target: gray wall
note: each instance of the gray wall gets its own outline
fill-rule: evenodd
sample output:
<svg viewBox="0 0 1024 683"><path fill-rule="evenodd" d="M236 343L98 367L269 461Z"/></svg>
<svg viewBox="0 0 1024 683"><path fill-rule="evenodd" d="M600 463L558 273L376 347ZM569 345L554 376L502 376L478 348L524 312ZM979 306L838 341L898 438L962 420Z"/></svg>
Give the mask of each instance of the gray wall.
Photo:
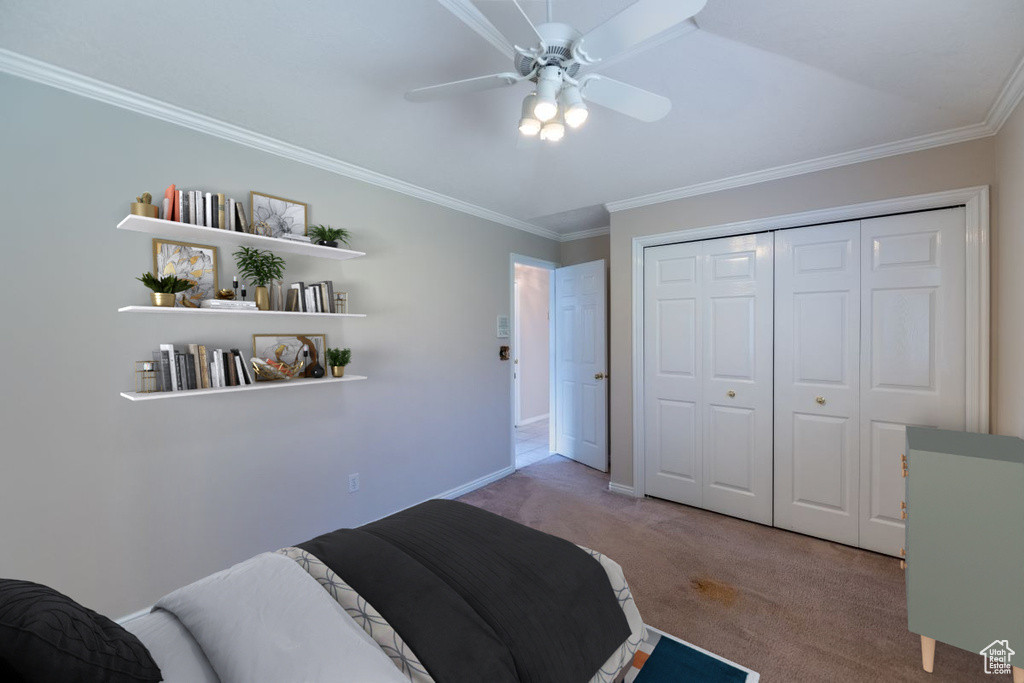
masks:
<svg viewBox="0 0 1024 683"><path fill-rule="evenodd" d="M610 256L610 235L606 234L582 239L568 241L561 244L561 257L560 262L561 266L574 265L603 259L608 263Z"/></svg>
<svg viewBox="0 0 1024 683"><path fill-rule="evenodd" d="M632 239L636 237L879 200L984 185L996 185L995 151L996 138L988 138L901 155L620 212L612 213L611 238L610 358L613 380L610 385L611 481L624 486L633 486L632 340ZM1018 421L1008 422L1000 408L1001 393L992 393L993 432L1016 433ZM1003 311L996 303L1000 294L998 286L993 288L993 320L1020 317L1020 311ZM993 254L999 255L1000 227L993 217ZM992 357L992 377L997 377L1003 352ZM1012 349L1001 347L1008 353L1018 353L1019 343Z"/></svg>
<svg viewBox="0 0 1024 683"><path fill-rule="evenodd" d="M0 575L44 582L113 617L141 608L179 586L259 552L279 548L341 526L358 525L510 466L510 372L499 360L494 317L509 313L510 252L556 261L559 244L412 198L9 76L0 74L0 183L6 273L0 305L3 356L0 476ZM168 184L221 191L241 200L253 189L310 203L310 221L348 228L367 257L342 263L286 255L286 281L332 279L367 319L196 319L116 313L118 306L148 303L148 292L132 278L151 268L151 237L115 229L135 195L147 190L160 198ZM370 381L138 403L117 396L133 384L133 360L147 358L159 343L193 343L249 349L254 332L326 333L329 345L354 349L348 373L369 375ZM219 255L219 281L230 283L234 262L226 248ZM349 495L346 475L359 471L363 489Z"/></svg>

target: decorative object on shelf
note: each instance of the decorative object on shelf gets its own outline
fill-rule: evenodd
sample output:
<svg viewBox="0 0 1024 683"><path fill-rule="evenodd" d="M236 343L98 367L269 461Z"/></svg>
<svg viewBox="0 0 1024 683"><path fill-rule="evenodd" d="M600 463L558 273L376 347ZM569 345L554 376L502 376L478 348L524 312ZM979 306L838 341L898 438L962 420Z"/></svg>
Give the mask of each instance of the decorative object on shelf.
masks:
<svg viewBox="0 0 1024 683"><path fill-rule="evenodd" d="M348 306L348 302L349 300L347 292L336 292L334 298L334 313L345 314L349 313Z"/></svg>
<svg viewBox="0 0 1024 683"><path fill-rule="evenodd" d="M215 300L219 300L228 301L235 299L235 292L231 289L224 288L218 290L215 296Z"/></svg>
<svg viewBox="0 0 1024 683"><path fill-rule="evenodd" d="M319 361L315 361L311 364L307 364L306 376L314 378L322 378L325 374L325 370ZM308 349L304 349L304 357L308 355Z"/></svg>
<svg viewBox="0 0 1024 683"><path fill-rule="evenodd" d="M291 364L302 360L303 347L308 345L310 357L309 365L312 365L322 358L326 347L326 334L253 334L253 357L273 360L287 364Z"/></svg>
<svg viewBox="0 0 1024 683"><path fill-rule="evenodd" d="M201 303L200 307L204 309L221 310L258 310L255 302L214 299L206 299Z"/></svg>
<svg viewBox="0 0 1024 683"><path fill-rule="evenodd" d="M251 360L256 381L272 381L289 380L297 376L302 372L303 366L303 360L299 359L293 363L289 364L271 358L263 359L254 357Z"/></svg>
<svg viewBox="0 0 1024 683"><path fill-rule="evenodd" d="M212 298L217 290L217 248L212 246L175 242L158 239L153 239L153 263L154 273L160 277L171 276L190 281L193 285L183 293L182 299L186 299L198 306L203 299Z"/></svg>
<svg viewBox="0 0 1024 683"><path fill-rule="evenodd" d="M142 277L135 278L151 290L151 301L153 306L175 307L176 294L190 290L194 283L189 280L180 279L172 275L157 277L150 273L143 273Z"/></svg>
<svg viewBox="0 0 1024 683"><path fill-rule="evenodd" d="M267 222L260 220L254 220L254 221L250 229L251 234L268 237L273 237L271 226Z"/></svg>
<svg viewBox="0 0 1024 683"><path fill-rule="evenodd" d="M272 310L277 311L285 311L283 296L283 281L278 279L271 282L270 288L271 294L271 302Z"/></svg>
<svg viewBox="0 0 1024 683"><path fill-rule="evenodd" d="M326 353L327 362L331 369L333 377L344 377L345 366L351 362L351 349L347 348L341 349L333 348L329 348Z"/></svg>
<svg viewBox="0 0 1024 683"><path fill-rule="evenodd" d="M255 298L259 310L269 310L269 292L267 288L272 281L281 280L284 272L285 261L271 252L243 246L234 253L236 264L240 274L256 287ZM243 285L242 297L244 301L245 294Z"/></svg>
<svg viewBox="0 0 1024 683"><path fill-rule="evenodd" d="M142 195L137 197L137 201L131 204L131 212L132 214L155 218L159 218L159 208L151 203L152 199L152 195L145 191Z"/></svg>
<svg viewBox="0 0 1024 683"><path fill-rule="evenodd" d="M307 204L255 192L250 192L250 212L254 226L261 222L266 224L269 229L269 237L279 237L287 233L306 234Z"/></svg>
<svg viewBox="0 0 1024 683"><path fill-rule="evenodd" d="M339 242L348 245L351 234L347 229L341 228L333 228L329 226L319 225L307 227L307 234L319 245L337 248Z"/></svg>
<svg viewBox="0 0 1024 683"><path fill-rule="evenodd" d="M153 393L161 390L158 383L158 372L157 365L153 360L147 361L135 361L135 391L138 393Z"/></svg>

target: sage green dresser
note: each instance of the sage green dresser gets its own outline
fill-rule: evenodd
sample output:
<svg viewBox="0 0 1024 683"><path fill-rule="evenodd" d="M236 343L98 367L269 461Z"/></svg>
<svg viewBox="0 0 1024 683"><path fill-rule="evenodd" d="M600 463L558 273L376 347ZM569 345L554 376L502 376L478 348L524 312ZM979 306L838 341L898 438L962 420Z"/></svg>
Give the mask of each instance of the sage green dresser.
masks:
<svg viewBox="0 0 1024 683"><path fill-rule="evenodd" d="M1024 631L1024 441L1018 438L923 428L907 427L904 465L906 530L905 563L909 631L922 636L923 665L926 671L932 671L935 640L976 653L998 640L1019 653L1014 660L1014 681L1024 681Z"/></svg>

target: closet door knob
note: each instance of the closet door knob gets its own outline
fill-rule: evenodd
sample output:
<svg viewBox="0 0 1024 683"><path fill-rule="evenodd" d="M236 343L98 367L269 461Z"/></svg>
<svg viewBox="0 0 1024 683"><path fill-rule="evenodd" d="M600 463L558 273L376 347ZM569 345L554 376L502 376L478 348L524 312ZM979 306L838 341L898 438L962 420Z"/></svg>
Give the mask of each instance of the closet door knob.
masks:
<svg viewBox="0 0 1024 683"><path fill-rule="evenodd" d="M731 398L735 397L736 393L735 391L731 390L730 389L727 393L727 396Z"/></svg>
<svg viewBox="0 0 1024 683"><path fill-rule="evenodd" d="M826 403L826 399L822 396L815 397L815 401L820 405L824 405Z"/></svg>

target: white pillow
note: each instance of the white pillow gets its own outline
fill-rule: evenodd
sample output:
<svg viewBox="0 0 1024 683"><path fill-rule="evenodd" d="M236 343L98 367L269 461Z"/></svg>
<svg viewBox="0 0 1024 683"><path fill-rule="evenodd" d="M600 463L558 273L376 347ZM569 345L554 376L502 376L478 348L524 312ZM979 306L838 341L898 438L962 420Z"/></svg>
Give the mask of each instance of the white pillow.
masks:
<svg viewBox="0 0 1024 683"><path fill-rule="evenodd" d="M170 593L155 605L172 613L185 625L202 648L222 683L409 683L388 657L323 588L294 561L280 554L265 553Z"/></svg>

